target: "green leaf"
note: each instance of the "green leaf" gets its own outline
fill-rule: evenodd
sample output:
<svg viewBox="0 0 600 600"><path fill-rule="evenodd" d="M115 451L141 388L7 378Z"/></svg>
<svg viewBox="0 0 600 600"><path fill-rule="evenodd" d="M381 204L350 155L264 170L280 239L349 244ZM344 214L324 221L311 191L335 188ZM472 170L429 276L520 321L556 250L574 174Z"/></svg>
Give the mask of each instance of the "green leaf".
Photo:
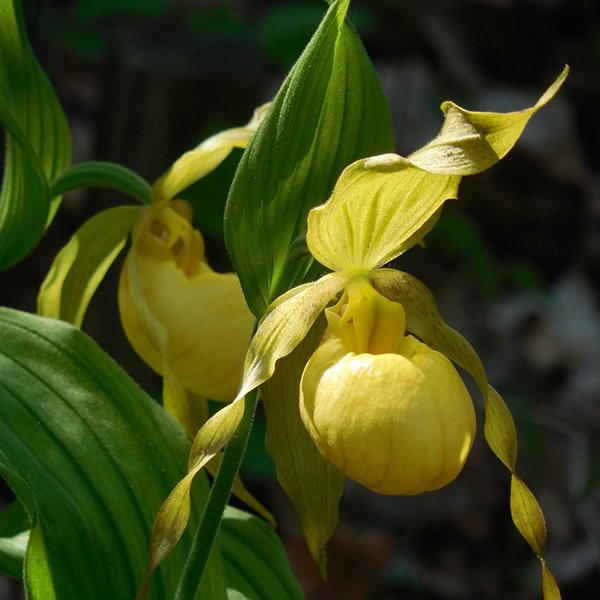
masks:
<svg viewBox="0 0 600 600"><path fill-rule="evenodd" d="M417 243L431 228L444 202L456 197L461 177L478 173L490 167L504 157L517 141L530 118L554 96L564 81L568 72L567 67L534 106L522 111L506 113L470 112L446 101L442 106L445 118L441 131L435 139L406 158L393 154L386 154L357 161L343 171L328 202L310 212L308 219L307 246L320 263L333 270L345 270L352 273L369 271L390 261Z"/></svg>
<svg viewBox="0 0 600 600"><path fill-rule="evenodd" d="M85 335L64 323L0 309L0 324L0 471L27 505L28 512L35 518L27 560L31 597L46 600L45 592L35 596L33 588L47 589L50 584L57 598L133 598L145 571L150 528L157 510L170 488L182 475L189 446L184 432L146 395ZM165 564L154 581L154 598L166 598L175 587L184 555L184 547L173 552L173 560ZM41 583L37 565L47 564L49 582ZM205 483L197 500L201 504L207 488ZM29 499L21 493L24 487L29 491Z"/></svg>
<svg viewBox="0 0 600 600"><path fill-rule="evenodd" d="M37 244L44 232L49 209L49 194L47 182L38 159L26 136L7 107L5 100L0 96L0 120L6 128L6 148L2 188L0 192L0 270L6 269L19 261Z"/></svg>
<svg viewBox="0 0 600 600"><path fill-rule="evenodd" d="M71 137L63 111L51 85L34 56L27 39L20 2L16 0L7 0L2 3L0 17L0 120L7 130L4 177L0 205L0 239L8 238L0 248L0 268L13 264L28 253L39 240L44 226L50 222L60 202L60 197L51 198L46 188L47 182L52 180L71 163ZM24 146L22 140L16 141L17 134L15 125L21 129L32 151L26 158L22 154ZM46 183L39 176L40 172L44 174ZM34 181L28 181L34 172Z"/></svg>
<svg viewBox="0 0 600 600"><path fill-rule="evenodd" d="M38 298L38 313L43 316L61 319L80 327L90 300L112 263L125 244L128 235L141 209L135 206L121 206L108 209L92 217L84 223L57 255L46 278L42 284Z"/></svg>
<svg viewBox="0 0 600 600"><path fill-rule="evenodd" d="M262 315L271 301L290 288L314 276L313 259L302 244L309 209L325 201L342 169L357 158L388 151L393 147L391 121L388 108L375 73L356 33L344 20L349 0L338 0L333 3L311 41L283 84L258 132L242 157L228 199L225 215L225 239L251 309L257 316Z"/></svg>
<svg viewBox="0 0 600 600"><path fill-rule="evenodd" d="M345 477L339 470L321 456L301 419L299 407L299 388L304 366L320 342L325 328L325 320L321 317L303 340L291 354L278 362L274 374L261 388L267 420L266 445L275 465L278 479L282 487L293 503L299 518L301 528L309 549L323 576L326 572L326 545L337 525L338 519L338 505L342 496Z"/></svg>
<svg viewBox="0 0 600 600"><path fill-rule="evenodd" d="M128 195L147 205L150 201L150 185L141 176L127 168L114 163L97 161L90 161L74 165L64 171L51 183L51 196L59 196L71 191L82 188L101 187L115 190Z"/></svg>
<svg viewBox="0 0 600 600"><path fill-rule="evenodd" d="M26 582L29 598L44 600L68 598L98 599L134 597L146 571L151 524L163 500L184 473L190 444L183 430L83 333L68 324L0 308L0 471L25 505L34 522L26 558ZM281 598L297 598L292 577L274 534L246 517L242 536L255 537L255 545L248 545L249 561L261 560L250 551L261 552L263 547L272 548L273 570L261 572L267 586L284 580L290 592ZM157 571L150 588L150 597L159 600L172 597L192 538L188 533ZM206 479L199 477L194 485L191 524L195 525L207 493ZM226 574L237 566L220 565L218 553L211 557L206 585L219 581L219 569ZM238 597L255 599L252 582L228 581L228 586ZM233 514L233 527L237 532L239 515ZM227 552L228 541L222 540L221 547Z"/></svg>

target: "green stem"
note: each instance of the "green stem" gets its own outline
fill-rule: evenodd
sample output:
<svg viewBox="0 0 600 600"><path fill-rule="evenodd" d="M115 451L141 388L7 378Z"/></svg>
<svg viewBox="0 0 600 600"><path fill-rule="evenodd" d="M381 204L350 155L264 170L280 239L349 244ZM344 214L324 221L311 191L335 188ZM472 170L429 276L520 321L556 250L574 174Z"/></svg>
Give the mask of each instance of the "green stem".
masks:
<svg viewBox="0 0 600 600"><path fill-rule="evenodd" d="M246 397L244 414L235 434L226 447L219 470L215 479L189 554L180 579L174 600L194 600L197 596L203 574L220 527L222 516L230 496L232 487L239 470L245 451L258 399L258 394L256 389Z"/></svg>

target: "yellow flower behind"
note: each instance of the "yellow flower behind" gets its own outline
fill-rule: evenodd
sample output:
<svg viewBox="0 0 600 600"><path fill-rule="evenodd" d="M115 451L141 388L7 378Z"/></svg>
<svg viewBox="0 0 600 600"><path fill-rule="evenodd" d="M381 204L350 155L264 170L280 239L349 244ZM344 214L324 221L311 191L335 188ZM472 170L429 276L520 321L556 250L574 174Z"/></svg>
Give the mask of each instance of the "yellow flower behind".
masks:
<svg viewBox="0 0 600 600"><path fill-rule="evenodd" d="M200 232L192 227L190 205L182 201L153 203L143 210L132 232L133 244L121 274L119 289L119 307L123 326L129 341L140 357L158 373L164 376L166 364L173 371L186 389L196 395L220 401L230 401L235 397L241 376L243 360L253 325L254 319L247 306L237 276L232 273L221 274L212 270L204 257L204 243Z"/></svg>
<svg viewBox="0 0 600 600"><path fill-rule="evenodd" d="M349 477L378 493L412 495L441 488L456 478L465 463L475 435L475 415L471 399L457 371L445 356L405 333L406 319L402 305L388 300L375 291L366 277L360 276L349 281L344 295L335 307L325 311L329 324L322 343L309 360L303 372L300 394L300 413L303 422L321 454Z"/></svg>

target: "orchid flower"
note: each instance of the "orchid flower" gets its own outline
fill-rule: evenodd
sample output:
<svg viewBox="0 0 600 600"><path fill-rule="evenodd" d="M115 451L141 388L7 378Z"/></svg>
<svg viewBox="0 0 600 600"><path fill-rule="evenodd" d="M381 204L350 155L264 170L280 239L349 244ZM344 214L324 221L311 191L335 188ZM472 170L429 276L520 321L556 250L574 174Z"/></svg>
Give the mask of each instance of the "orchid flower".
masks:
<svg viewBox="0 0 600 600"><path fill-rule="evenodd" d="M152 547L152 568L164 558L183 531L189 511L189 490L194 477L233 437L244 412L245 396L261 385L268 413L288 396L287 413L281 416L279 438L309 439L309 446L298 446L292 455L280 456L277 442L269 444L281 481L296 507L309 549L324 571L325 546L337 522L337 509L345 475L381 494L416 494L446 486L458 475L468 456L475 433L475 418L472 400L452 362L464 368L476 381L485 402L484 435L491 449L511 472L511 509L514 522L541 562L545 599L561 597L544 559L546 534L543 514L532 493L515 472L517 441L511 413L497 392L489 385L479 357L463 337L443 322L430 291L412 275L383 266L420 242L433 227L446 200L456 198L461 177L482 172L504 157L517 141L530 118L556 94L568 73L567 67L534 106L522 111L505 113L471 112L449 102L442 104L445 120L438 137L406 158L392 153L358 160L344 169L328 201L309 212L306 237L309 252L330 272L317 280L291 289L273 302L261 319L246 356L241 387L234 401L211 417L196 435L189 460L189 471L164 504L154 527ZM321 455L321 472L294 477L293 471L301 470L304 450ZM290 360L301 378L274 381ZM305 341L316 337L318 347L306 350ZM310 502L317 488L321 502Z"/></svg>
<svg viewBox="0 0 600 600"><path fill-rule="evenodd" d="M232 273L215 273L205 258L202 234L191 225L192 209L188 202L175 198L189 186L212 171L236 148L246 148L269 107L265 104L256 110L251 120L243 127L229 129L213 135L179 158L152 186L150 204L145 207L118 207L92 217L58 255L40 291L38 306L41 315L68 319L80 326L92 294L131 230L132 244L122 269L118 295L121 320L128 339L135 350L150 367L163 377L163 400L165 409L177 419L192 437L207 417L206 398L229 402L235 397L241 376L244 356L255 320L247 307L237 276ZM116 231L122 237L90 277L81 277L88 289L71 291L65 283L76 273L77 262L86 264L80 253L99 247L107 229ZM93 230L93 240L85 240L86 228ZM76 306L70 311L64 311L69 301Z"/></svg>

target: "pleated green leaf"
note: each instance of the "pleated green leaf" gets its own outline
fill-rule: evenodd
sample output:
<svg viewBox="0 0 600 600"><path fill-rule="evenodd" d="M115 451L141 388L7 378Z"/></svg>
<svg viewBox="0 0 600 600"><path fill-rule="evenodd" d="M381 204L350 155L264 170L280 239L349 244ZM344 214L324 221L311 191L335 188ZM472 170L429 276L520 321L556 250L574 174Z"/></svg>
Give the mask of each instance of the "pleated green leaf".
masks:
<svg viewBox="0 0 600 600"><path fill-rule="evenodd" d="M367 272L390 261L417 243L429 230L445 201L456 197L461 177L478 173L488 168L503 158L514 145L531 117L555 95L567 76L567 67L534 106L522 111L506 113L476 112L468 111L448 102L442 104L445 120L440 132L435 139L406 158L392 153L358 160L343 171L328 202L310 212L308 219L307 245L314 257L322 264L332 270L344 270L348 272Z"/></svg>
<svg viewBox="0 0 600 600"><path fill-rule="evenodd" d="M151 188L148 182L136 173L125 167L114 163L98 161L90 161L71 166L60 174L51 184L51 196L60 196L68 192L83 188L97 187L110 189L121 192L147 205L151 199Z"/></svg>
<svg viewBox="0 0 600 600"><path fill-rule="evenodd" d="M147 396L85 335L66 324L0 308L0 471L26 504L34 525L27 560L27 584L31 597L46 600L50 588L57 598L133 598L145 570L150 528L157 510L173 484L185 471L185 460L189 446L183 431ZM184 556L183 547L157 574L152 597L158 599L172 595ZM198 498L200 503L207 490L205 483Z"/></svg>
<svg viewBox="0 0 600 600"><path fill-rule="evenodd" d="M444 354L467 371L476 382L484 399L485 413L484 436L490 448L511 473L510 509L513 521L516 527L538 558L542 569L542 587L545 600L559 600L561 596L557 585L545 562L546 528L543 512L534 495L515 472L518 446L516 429L511 413L501 397L487 382L487 378L479 357L465 338L446 324L439 313L433 296L426 286L412 276L392 269L378 269L371 274L373 286L385 296L402 304L406 312L407 330L421 338L427 345Z"/></svg>
<svg viewBox="0 0 600 600"><path fill-rule="evenodd" d="M6 129L6 145L4 174L0 204L0 269L4 268L18 261L30 251L39 240L46 225L51 221L60 201L60 197L51 197L47 188L48 184L71 163L71 137L64 114L52 87L33 54L25 33L21 4L18 0L4 0L0 14L0 121ZM18 132L17 127L27 142L27 150Z"/></svg>
<svg viewBox="0 0 600 600"><path fill-rule="evenodd" d="M128 235L141 209L135 206L121 206L108 209L95 215L85 222L56 256L50 270L41 287L38 299L38 313L43 316L61 319L80 327L88 305L94 293L125 243Z"/></svg>
<svg viewBox="0 0 600 600"><path fill-rule="evenodd" d="M338 0L333 3L306 49L284 82L259 130L241 159L228 199L225 215L225 239L251 310L258 316L262 315L271 301L284 292L310 278L314 260L303 243L308 210L325 201L330 194L336 179L346 165L359 158L391 150L393 146L392 128L388 108L373 68L356 33L344 20L350 0Z"/></svg>
<svg viewBox="0 0 600 600"><path fill-rule="evenodd" d="M190 445L184 431L82 332L65 323L0 308L0 471L25 505L33 525L25 562L26 586L31 600L133 598L146 572L151 525L162 502L184 473ZM264 546L272 548L273 571L263 570L264 585L283 586L287 591L281 598L299 597L282 550L269 527L256 526L252 517L246 517L248 546L249 561L259 561ZM191 541L191 530L152 577L149 598L160 600L172 597ZM218 587L222 574L237 573L238 565L222 565L218 553L211 557L205 585ZM254 582L238 578L227 582L227 597L262 599L254 591ZM190 522L195 525L208 490L207 483L201 476L194 487ZM234 512L231 526L224 522L223 531L238 530L240 517ZM201 598L220 598L207 587L201 591ZM227 549L228 541L222 540L219 547Z"/></svg>
<svg viewBox="0 0 600 600"><path fill-rule="evenodd" d="M325 319L321 318L291 354L278 362L274 374L261 388L267 420L266 444L275 466L279 482L295 506L303 534L311 554L325 577L326 570L326 545L337 525L338 519L338 505L342 496L345 477L339 470L321 456L301 420L299 408L299 388L304 366L320 342L325 328Z"/></svg>

